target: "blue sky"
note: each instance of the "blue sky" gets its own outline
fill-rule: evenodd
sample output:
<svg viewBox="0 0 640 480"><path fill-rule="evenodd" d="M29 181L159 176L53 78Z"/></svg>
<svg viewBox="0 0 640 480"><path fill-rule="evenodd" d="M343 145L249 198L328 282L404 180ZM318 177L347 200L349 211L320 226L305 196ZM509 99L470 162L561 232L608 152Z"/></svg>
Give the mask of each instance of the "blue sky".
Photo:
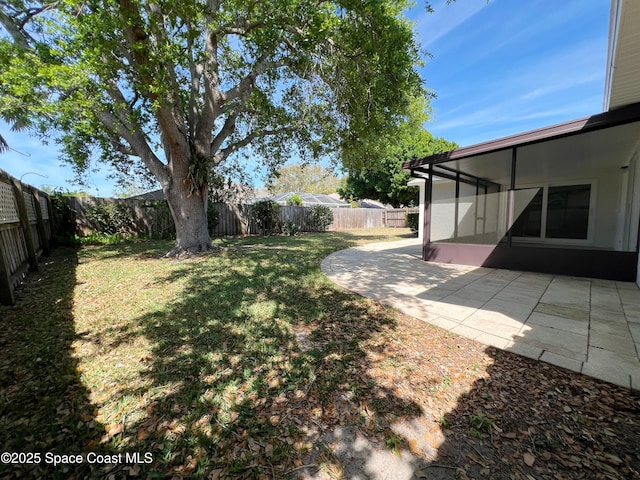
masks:
<svg viewBox="0 0 640 480"><path fill-rule="evenodd" d="M610 0L489 0L459 0L447 6L445 0L431 1L436 13L427 13L422 0L417 0L418 5L408 13L416 23L416 31L422 47L432 55L421 72L427 86L436 92L437 98L432 101L432 121L425 127L432 133L465 146L602 112L607 53ZM32 185L57 187L67 191L81 189L69 182L74 176L70 167L60 163L55 145L43 145L40 140L23 133L10 132L8 126L0 121L0 131L14 150L0 155L0 168ZM93 196L113 196L113 182L106 179L107 172L103 170L89 174L86 190Z"/></svg>
<svg viewBox="0 0 640 480"><path fill-rule="evenodd" d="M423 46L433 57L420 72L428 85L438 96L432 103L433 117L427 128L432 133L465 146L602 112L607 55L610 0L564 0L560 2L548 0L460 0L449 5L443 0L432 3L437 13L429 14L421 7L415 7L409 16L417 23L416 31Z"/></svg>

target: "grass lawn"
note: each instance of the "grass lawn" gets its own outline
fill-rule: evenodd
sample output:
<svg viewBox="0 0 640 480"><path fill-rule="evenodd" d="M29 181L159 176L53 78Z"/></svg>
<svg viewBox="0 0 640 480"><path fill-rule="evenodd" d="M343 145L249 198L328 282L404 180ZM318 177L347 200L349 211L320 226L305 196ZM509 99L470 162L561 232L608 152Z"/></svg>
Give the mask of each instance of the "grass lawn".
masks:
<svg viewBox="0 0 640 480"><path fill-rule="evenodd" d="M152 464L59 466L27 465L13 470L35 475L81 478L86 475L186 475L282 478L296 470L311 447L304 432L323 416L334 414L333 393L339 391L358 399L368 398L376 383L366 376L361 363L380 332L395 328L397 314L367 299L352 295L331 284L320 271L319 262L332 251L368 242L410 237L407 229L305 235L296 237L257 237L216 239L222 251L179 262L160 258L171 246L170 242L154 241L59 251L45 262L40 273L33 273L18 294L18 306L0 308L2 328L0 363L3 401L1 442L5 451L71 454L93 452L111 454L126 452L152 453ZM413 405L383 397L371 400L372 408L401 414Z"/></svg>
<svg viewBox="0 0 640 480"><path fill-rule="evenodd" d="M42 457L15 457L23 463L0 463L0 478L183 478L284 479L313 474L313 478L370 478L374 473L368 459L381 457L387 467L399 458L416 478L538 478L640 478L637 434L640 428L640 397L628 391L566 370L488 347L437 328L334 286L320 271L320 261L333 251L361 244L410 237L408 230L393 229L314 234L292 237L256 237L216 239L221 251L181 261L162 259L172 243L158 241L58 250L17 291L17 306L0 308L0 445L3 452L38 453ZM83 454L77 466L74 458L52 456Z"/></svg>

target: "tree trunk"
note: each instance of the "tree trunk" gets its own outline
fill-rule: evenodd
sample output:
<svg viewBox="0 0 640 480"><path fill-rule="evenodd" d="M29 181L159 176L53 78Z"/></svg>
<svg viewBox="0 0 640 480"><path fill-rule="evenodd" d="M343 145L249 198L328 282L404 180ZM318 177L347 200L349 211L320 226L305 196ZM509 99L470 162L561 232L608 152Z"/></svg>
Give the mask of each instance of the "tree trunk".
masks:
<svg viewBox="0 0 640 480"><path fill-rule="evenodd" d="M211 249L212 245L208 229L206 188L203 188L204 192L200 191L190 193L182 183L174 182L164 191L175 223L176 233L176 245L167 255L167 257L175 257L203 252Z"/></svg>

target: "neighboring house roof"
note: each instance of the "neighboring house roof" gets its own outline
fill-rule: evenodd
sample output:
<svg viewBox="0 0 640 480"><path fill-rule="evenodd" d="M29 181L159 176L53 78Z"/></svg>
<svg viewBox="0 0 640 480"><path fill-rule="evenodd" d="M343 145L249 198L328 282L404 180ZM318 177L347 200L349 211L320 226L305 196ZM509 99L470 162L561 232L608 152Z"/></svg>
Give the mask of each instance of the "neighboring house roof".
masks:
<svg viewBox="0 0 640 480"><path fill-rule="evenodd" d="M301 197L303 201L302 205L307 206L322 205L330 207L345 208L351 207L351 205L347 202L333 198L331 196L324 194L301 193L293 192L287 192L254 199L251 203L267 199L272 200L281 205L286 205L289 198L296 193Z"/></svg>
<svg viewBox="0 0 640 480"><path fill-rule="evenodd" d="M142 194L129 197L129 199L156 201L165 200L165 196L161 188L157 190L153 191Z"/></svg>
<svg viewBox="0 0 640 480"><path fill-rule="evenodd" d="M384 204L378 201L370 199L362 199L357 201L358 206L361 208L389 209L393 208L392 206ZM337 193L333 193L328 195L335 199L347 202L351 204L351 203L344 199Z"/></svg>
<svg viewBox="0 0 640 480"><path fill-rule="evenodd" d="M392 207L384 204L378 201L369 199L363 199L358 201L358 205L362 208L386 209L392 208L394 207Z"/></svg>
<svg viewBox="0 0 640 480"><path fill-rule="evenodd" d="M270 192L268 190L264 189L256 189L255 192L254 198L265 198L269 196L270 194Z"/></svg>

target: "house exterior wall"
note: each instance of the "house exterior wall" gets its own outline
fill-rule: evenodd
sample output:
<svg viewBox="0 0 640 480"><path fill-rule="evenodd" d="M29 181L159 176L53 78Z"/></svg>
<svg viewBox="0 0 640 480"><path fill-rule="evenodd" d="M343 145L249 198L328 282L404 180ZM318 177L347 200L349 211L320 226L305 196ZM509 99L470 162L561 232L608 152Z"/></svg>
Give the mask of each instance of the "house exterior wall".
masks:
<svg viewBox="0 0 640 480"><path fill-rule="evenodd" d="M454 234L455 204L455 182L448 180L434 181L433 185L431 219L431 241L437 241L452 238Z"/></svg>
<svg viewBox="0 0 640 480"><path fill-rule="evenodd" d="M579 175L565 175L561 177L535 177L519 178L515 188L542 187L578 184L583 183L592 185L593 192L592 197L593 201L590 214L590 237L587 241L581 240L575 241L565 240L559 241L552 239L536 240L536 243L547 245L569 245L616 250L617 220L619 205L621 172L617 169L607 169L598 171L584 172ZM581 171L576 165L576 172Z"/></svg>
<svg viewBox="0 0 640 480"><path fill-rule="evenodd" d="M425 207L425 203L426 183L424 178L415 178L409 182L407 186L415 186L419 187L419 215L418 234L418 238L423 241L424 235L424 225Z"/></svg>
<svg viewBox="0 0 640 480"><path fill-rule="evenodd" d="M597 248L603 248L613 250L623 250L616 247L616 238L619 227L616 220L619 208L621 169L616 171L602 172L597 178L597 186L594 225L594 234L593 245Z"/></svg>
<svg viewBox="0 0 640 480"><path fill-rule="evenodd" d="M590 239L577 241L546 239L526 240L544 245L577 246L616 250L616 238L619 233L618 217L620 196L621 170L604 170L597 172L593 172L587 177L546 178L542 177L522 179L515 187L521 189L553 185L592 183L594 203L591 207L592 212L590 217L592 234ZM497 236L506 233L506 228L499 228L499 225L505 225L507 220L507 186L502 185L502 194L490 194L486 196L486 203L483 195L476 197L472 186L461 184L458 202L458 237L470 237L482 231L482 222L485 222L485 232L497 232ZM455 212L456 206L454 181L447 180L440 182L434 182L433 190L431 241L442 241L453 238L455 229ZM521 193L516 198L516 212L521 212L531 199L531 195ZM636 193L640 198L640 182ZM477 216L484 219L476 220Z"/></svg>
<svg viewBox="0 0 640 480"><path fill-rule="evenodd" d="M621 236L622 242L628 250L634 247L638 250L640 230L640 140L638 141L628 163L627 174L628 187L625 192L626 201L621 207L621 216L623 220L621 223L626 227ZM636 283L640 288L640 256L639 254L637 269Z"/></svg>
<svg viewBox="0 0 640 480"><path fill-rule="evenodd" d="M432 188L431 221L431 244L425 248L425 259L443 262L462 263L526 270L532 270L624 280L636 279L638 257L636 248L640 213L640 167L633 170L634 182L629 191L634 194L631 200L623 199L627 193L622 187L629 169L615 166L581 171L578 164L558 176L550 178L544 175L516 177L515 190L511 192L506 185L493 185L486 195L476 195L476 187L435 176ZM513 237L512 244L508 242L507 228L524 210L538 192L549 192L549 187L591 184L589 202L589 233L586 239ZM628 222L620 222L621 211L628 200L632 203L633 211L626 214L636 226L630 234ZM623 228L632 239L627 240L628 246L622 249L618 243ZM626 159L618 158L612 164L623 165ZM580 172L571 176L569 170ZM616 255L616 251L624 255Z"/></svg>
<svg viewBox="0 0 640 480"><path fill-rule="evenodd" d="M475 265L629 281L640 281L639 241L640 209L640 103L582 119L406 162L402 166L415 173L433 175L426 190L432 192L431 202L424 202L423 260L429 261ZM480 194L471 194L468 184Z"/></svg>

